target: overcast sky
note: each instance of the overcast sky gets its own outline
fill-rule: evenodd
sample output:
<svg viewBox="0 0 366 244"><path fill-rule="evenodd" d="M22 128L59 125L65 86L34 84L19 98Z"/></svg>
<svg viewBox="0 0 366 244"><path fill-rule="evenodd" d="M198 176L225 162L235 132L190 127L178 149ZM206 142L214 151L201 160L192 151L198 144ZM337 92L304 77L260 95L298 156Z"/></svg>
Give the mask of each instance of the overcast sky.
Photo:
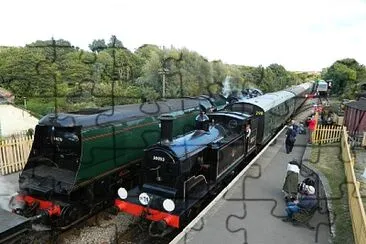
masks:
<svg viewBox="0 0 366 244"><path fill-rule="evenodd" d="M287 70L316 71L329 66L338 59L350 57L366 65L366 0L249 0L182 0L178 1L170 0L66 0L2 0L0 4L0 45L22 46L36 40L46 40L52 37L56 39L62 38L81 48L86 49L93 39L108 39L113 34L117 36L127 48L133 51L145 43L186 48L196 51L210 60L220 59L226 63L256 66L260 65L267 66L272 63L282 64Z"/></svg>

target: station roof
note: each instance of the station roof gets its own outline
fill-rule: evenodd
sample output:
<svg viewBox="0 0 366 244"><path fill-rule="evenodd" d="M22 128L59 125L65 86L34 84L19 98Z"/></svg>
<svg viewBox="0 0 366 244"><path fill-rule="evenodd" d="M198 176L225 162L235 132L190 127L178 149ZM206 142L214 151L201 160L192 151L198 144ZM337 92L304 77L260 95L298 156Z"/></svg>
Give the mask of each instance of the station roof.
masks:
<svg viewBox="0 0 366 244"><path fill-rule="evenodd" d="M267 111L276 106L295 96L293 93L286 91L277 91L279 92L268 93L257 97L244 100L240 100L240 101L236 103L246 103L255 105L261 108L265 111Z"/></svg>
<svg viewBox="0 0 366 244"><path fill-rule="evenodd" d="M42 118L39 122L40 125L48 125L68 127L77 126L89 127L90 126L98 126L109 123L128 121L148 117L152 117L167 113L172 113L183 114L183 111L199 110L200 104L207 102L207 100L202 98L186 98L182 99L169 99L165 101L161 101L154 103L120 105L112 107L99 109L89 110L73 113L66 113L50 114Z"/></svg>
<svg viewBox="0 0 366 244"><path fill-rule="evenodd" d="M359 110L366 111L366 99L364 98L359 99L361 100L351 102L344 105L347 107L353 108Z"/></svg>

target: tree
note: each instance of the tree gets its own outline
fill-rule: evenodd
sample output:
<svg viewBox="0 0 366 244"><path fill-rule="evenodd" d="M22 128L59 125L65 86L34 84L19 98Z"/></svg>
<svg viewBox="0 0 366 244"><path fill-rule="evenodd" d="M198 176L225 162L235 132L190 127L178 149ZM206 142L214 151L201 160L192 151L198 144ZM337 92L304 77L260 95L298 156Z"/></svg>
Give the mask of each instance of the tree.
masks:
<svg viewBox="0 0 366 244"><path fill-rule="evenodd" d="M346 59L342 60L338 60L331 66L321 75L324 80L332 80L332 92L337 94L341 94L345 93L347 88L346 97L351 97L354 92L350 90L357 82L357 72L360 68L357 62L352 61L352 59Z"/></svg>
<svg viewBox="0 0 366 244"><path fill-rule="evenodd" d="M38 40L29 44L26 44L26 47L47 47L52 46L54 45L58 47L69 48L74 48L69 41L62 39L54 40L53 38L52 40L48 40L42 41L43 40Z"/></svg>
<svg viewBox="0 0 366 244"><path fill-rule="evenodd" d="M108 48L124 48L123 44L122 43L115 35L112 35L108 44L107 43Z"/></svg>
<svg viewBox="0 0 366 244"><path fill-rule="evenodd" d="M45 58L52 62L54 62L57 60L61 60L66 55L71 52L73 52L77 50L69 41L62 39L57 39L59 40L50 39L52 40L48 40L42 41L43 40L38 40L29 44L26 44L26 48L32 49L36 49L40 50L44 54Z"/></svg>
<svg viewBox="0 0 366 244"><path fill-rule="evenodd" d="M103 50L107 48L107 46L104 39L99 39L97 40L93 40L93 41L90 45L89 43L89 47L92 52L96 52L98 53Z"/></svg>
<svg viewBox="0 0 366 244"><path fill-rule="evenodd" d="M271 64L266 68L271 70L275 76L273 83L273 91L281 90L282 89L289 85L289 78L288 76L289 74L283 66L278 64Z"/></svg>
<svg viewBox="0 0 366 244"><path fill-rule="evenodd" d="M154 52L153 52L150 59L149 60L145 62L141 69L141 76L137 78L137 83L140 88L141 86L142 93L142 97L147 100L155 100L159 95L157 94L161 94L161 75L159 75L158 71L162 68L162 64L161 59L158 53Z"/></svg>
<svg viewBox="0 0 366 244"><path fill-rule="evenodd" d="M41 49L15 48L10 48L0 53L0 85L13 92L17 98L25 96L26 97L39 96L43 92L49 91L51 88L49 77L47 77L43 71L47 70L48 66L43 69L44 57Z"/></svg>

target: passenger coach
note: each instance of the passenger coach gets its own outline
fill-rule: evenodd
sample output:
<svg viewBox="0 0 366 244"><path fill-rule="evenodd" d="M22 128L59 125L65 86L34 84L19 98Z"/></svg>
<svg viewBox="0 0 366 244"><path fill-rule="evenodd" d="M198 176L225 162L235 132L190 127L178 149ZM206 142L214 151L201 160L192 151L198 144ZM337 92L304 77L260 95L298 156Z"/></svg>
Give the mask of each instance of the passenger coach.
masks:
<svg viewBox="0 0 366 244"><path fill-rule="evenodd" d="M303 104L311 91L313 86L311 82L288 88L286 90L265 94L259 97L239 101L233 104L229 104L226 108L228 110L251 115L252 117L251 126L258 128L257 137L257 144L261 146L266 144L279 128L287 122L298 108Z"/></svg>

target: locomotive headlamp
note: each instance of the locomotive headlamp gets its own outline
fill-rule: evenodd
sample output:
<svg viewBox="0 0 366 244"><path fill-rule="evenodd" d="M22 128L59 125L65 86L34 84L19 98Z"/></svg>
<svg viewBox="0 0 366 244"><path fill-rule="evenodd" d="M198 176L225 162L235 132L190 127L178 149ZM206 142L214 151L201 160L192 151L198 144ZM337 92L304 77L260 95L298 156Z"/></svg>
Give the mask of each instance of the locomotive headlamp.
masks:
<svg viewBox="0 0 366 244"><path fill-rule="evenodd" d="M118 196L122 199L126 199L128 197L128 193L126 189L122 187L118 189Z"/></svg>
<svg viewBox="0 0 366 244"><path fill-rule="evenodd" d="M149 201L150 203L150 198L148 194L143 192L143 194L142 192L139 196L139 200L142 205L148 205Z"/></svg>
<svg viewBox="0 0 366 244"><path fill-rule="evenodd" d="M165 201L164 199L163 205L164 209L169 212L173 211L175 209L175 205L174 201L170 199L166 199Z"/></svg>

